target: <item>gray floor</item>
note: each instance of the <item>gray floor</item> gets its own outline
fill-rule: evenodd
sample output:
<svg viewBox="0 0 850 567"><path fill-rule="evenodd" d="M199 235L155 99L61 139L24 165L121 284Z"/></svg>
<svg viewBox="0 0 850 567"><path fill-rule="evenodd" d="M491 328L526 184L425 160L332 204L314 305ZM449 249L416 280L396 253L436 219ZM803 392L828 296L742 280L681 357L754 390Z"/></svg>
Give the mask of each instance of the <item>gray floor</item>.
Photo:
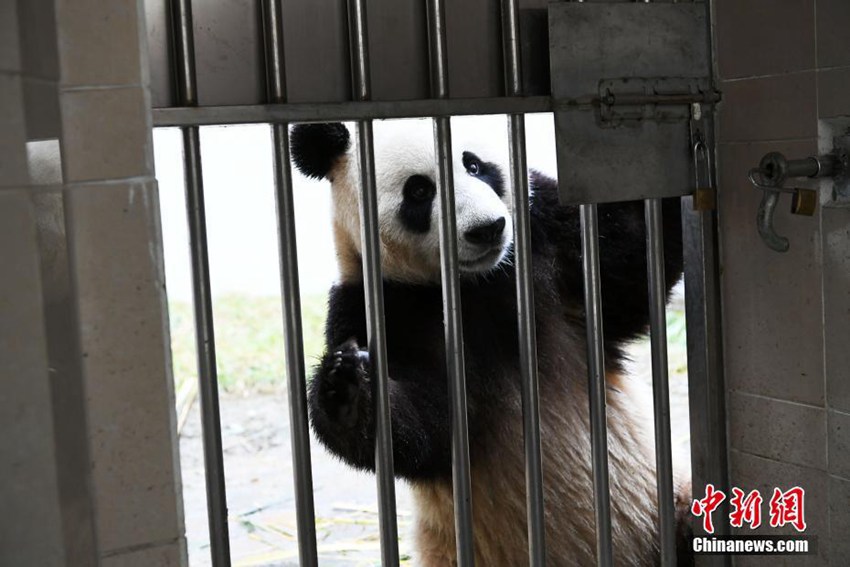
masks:
<svg viewBox="0 0 850 567"><path fill-rule="evenodd" d="M297 552L291 459L289 451L290 431L285 397L281 395L258 394L247 397L223 396L221 400L222 430L230 523L231 549L234 566L275 565L297 565ZM322 565L337 566L378 565L379 552L375 482L374 476L357 473L342 464L315 442L312 449L318 546ZM193 567L210 564L207 527L199 405L195 403L181 436L180 445L184 485L184 502L190 563ZM403 483L397 483L397 496L401 537L400 550L403 554L409 549L408 529L411 507L409 491Z"/></svg>

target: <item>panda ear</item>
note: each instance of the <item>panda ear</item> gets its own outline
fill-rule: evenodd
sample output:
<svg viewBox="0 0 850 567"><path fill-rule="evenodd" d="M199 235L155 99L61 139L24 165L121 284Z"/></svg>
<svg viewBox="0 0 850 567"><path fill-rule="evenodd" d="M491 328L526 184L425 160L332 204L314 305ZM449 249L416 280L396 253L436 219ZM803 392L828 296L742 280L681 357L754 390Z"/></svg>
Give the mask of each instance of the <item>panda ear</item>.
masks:
<svg viewBox="0 0 850 567"><path fill-rule="evenodd" d="M350 147L350 135L348 129L341 123L328 123L324 124L298 124L290 131L290 144L292 161L300 172L309 177L320 179L327 176L337 161Z"/></svg>

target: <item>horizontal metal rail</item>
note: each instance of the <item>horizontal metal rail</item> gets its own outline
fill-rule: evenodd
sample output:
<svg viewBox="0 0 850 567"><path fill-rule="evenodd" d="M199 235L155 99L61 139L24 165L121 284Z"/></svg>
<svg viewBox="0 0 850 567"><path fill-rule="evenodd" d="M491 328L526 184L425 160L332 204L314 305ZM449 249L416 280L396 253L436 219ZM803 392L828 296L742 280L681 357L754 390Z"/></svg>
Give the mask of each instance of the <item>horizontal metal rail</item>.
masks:
<svg viewBox="0 0 850 567"><path fill-rule="evenodd" d="M432 99L401 101L375 101L273 104L259 105L158 108L153 110L154 127L196 126L287 122L315 122L354 121L372 119L417 118L488 114L533 113L554 111L552 99L547 96L530 97L501 97L458 99Z"/></svg>
<svg viewBox="0 0 850 567"><path fill-rule="evenodd" d="M590 97L586 99L556 100L549 96L465 98L451 99L430 99L399 101L366 101L215 106L154 108L153 113L153 127L198 126L273 123L355 121L371 119L393 119L505 114L521 114L551 112L558 110L581 109L602 105L608 106L650 104L674 106L706 101L702 95L682 95L668 96L618 95L615 101L606 98Z"/></svg>

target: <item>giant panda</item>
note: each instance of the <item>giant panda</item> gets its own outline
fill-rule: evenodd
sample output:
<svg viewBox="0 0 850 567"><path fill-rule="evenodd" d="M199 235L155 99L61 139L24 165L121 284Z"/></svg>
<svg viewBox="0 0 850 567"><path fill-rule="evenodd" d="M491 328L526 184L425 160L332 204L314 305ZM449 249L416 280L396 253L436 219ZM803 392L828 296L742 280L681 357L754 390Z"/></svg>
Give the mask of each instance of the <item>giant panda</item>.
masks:
<svg viewBox="0 0 850 567"><path fill-rule="evenodd" d="M375 123L375 154L395 475L409 481L416 507L415 544L418 565L437 567L456 565L451 465L450 407L444 339L435 154L431 121ZM514 566L528 563L525 475L511 203L506 145L498 147L481 139L464 140L452 139L467 393L475 560L479 566ZM595 564L595 533L579 218L577 207L559 205L556 180L530 170L531 241L538 355L547 553L547 566ZM375 432L362 274L359 208L360 188L357 149L345 124L298 124L291 132L291 155L296 168L309 177L331 181L333 230L341 280L330 290L326 329L326 351L315 370L308 392L310 422L319 441L353 468L374 471ZM643 202L599 205L599 223L606 366L608 439L613 548L617 565L653 565L659 562L658 523L652 429L624 371L624 344L645 332L649 320ZM665 270L668 293L682 272L681 224L678 199L663 202ZM687 509L686 484L677 481L677 510Z"/></svg>

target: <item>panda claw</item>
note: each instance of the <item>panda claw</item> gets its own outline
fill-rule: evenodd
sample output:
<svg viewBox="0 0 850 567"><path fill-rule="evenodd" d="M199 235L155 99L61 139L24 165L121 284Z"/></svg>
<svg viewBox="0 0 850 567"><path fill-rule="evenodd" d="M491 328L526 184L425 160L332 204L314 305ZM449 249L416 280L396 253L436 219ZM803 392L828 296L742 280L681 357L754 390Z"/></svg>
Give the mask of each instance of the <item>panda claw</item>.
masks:
<svg viewBox="0 0 850 567"><path fill-rule="evenodd" d="M363 382L368 381L368 369L369 357L367 352L361 351L355 339L350 339L330 352L326 359L326 372L321 391L327 413L336 422L346 428L351 428L355 426L358 420L358 406Z"/></svg>

